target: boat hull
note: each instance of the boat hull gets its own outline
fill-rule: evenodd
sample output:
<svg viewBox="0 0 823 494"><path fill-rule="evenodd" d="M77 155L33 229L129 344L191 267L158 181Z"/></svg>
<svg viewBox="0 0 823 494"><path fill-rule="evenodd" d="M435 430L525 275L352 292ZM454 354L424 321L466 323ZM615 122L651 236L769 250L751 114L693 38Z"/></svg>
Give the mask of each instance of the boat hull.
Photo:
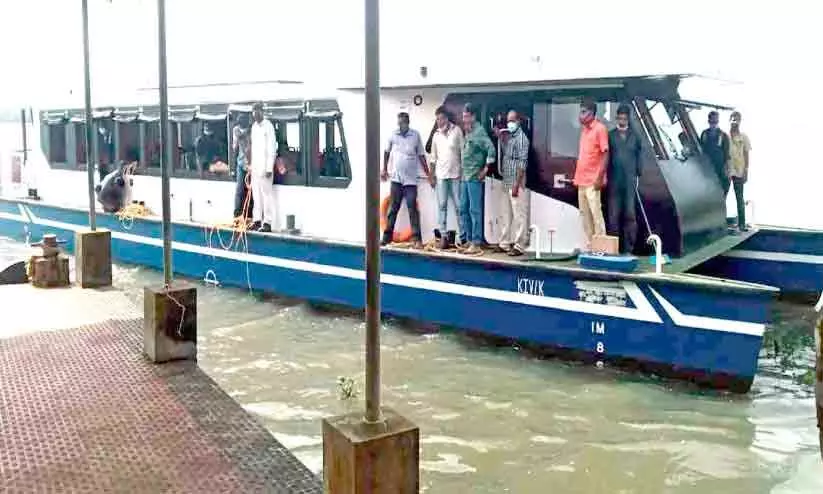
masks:
<svg viewBox="0 0 823 494"><path fill-rule="evenodd" d="M666 277L599 272L576 268L547 267L539 263L498 261L388 249L382 255L382 308L384 313L430 323L471 330L492 336L527 342L536 346L566 350L597 361L630 360L717 387L746 392L755 376L764 328L769 318L775 291L762 287L725 286L716 280L688 276ZM199 279L216 279L221 285L243 287L314 301L362 309L365 290L364 251L361 245L292 236L248 234L246 244L225 245L232 233L193 224L176 222L173 227L173 265L175 273ZM0 200L0 235L37 238L46 233L56 233L72 251L75 231L85 229L87 212L26 201ZM113 215L98 214L98 226L112 231L112 253L116 260L160 269L162 265L161 224L154 219L137 218L124 223Z"/></svg>

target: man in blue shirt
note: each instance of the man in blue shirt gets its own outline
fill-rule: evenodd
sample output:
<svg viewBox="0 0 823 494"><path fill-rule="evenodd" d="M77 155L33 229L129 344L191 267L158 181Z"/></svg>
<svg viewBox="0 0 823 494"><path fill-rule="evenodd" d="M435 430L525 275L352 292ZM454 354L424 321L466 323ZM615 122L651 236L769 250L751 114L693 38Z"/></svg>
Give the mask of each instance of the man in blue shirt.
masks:
<svg viewBox="0 0 823 494"><path fill-rule="evenodd" d="M419 212L417 206L417 191L418 165L422 168L430 184L434 187L434 179L428 168L425 155L425 150L418 132L409 128L409 114L401 111L398 115L398 129L394 131L388 141L384 155L383 168L381 176L382 181L390 179L391 183L391 204L387 219L387 225L383 235L381 245L386 245L392 242L397 215L403 199L405 199L411 224L413 247L418 248L422 247L422 242ZM391 156L393 167L390 175L388 169L388 164Z"/></svg>

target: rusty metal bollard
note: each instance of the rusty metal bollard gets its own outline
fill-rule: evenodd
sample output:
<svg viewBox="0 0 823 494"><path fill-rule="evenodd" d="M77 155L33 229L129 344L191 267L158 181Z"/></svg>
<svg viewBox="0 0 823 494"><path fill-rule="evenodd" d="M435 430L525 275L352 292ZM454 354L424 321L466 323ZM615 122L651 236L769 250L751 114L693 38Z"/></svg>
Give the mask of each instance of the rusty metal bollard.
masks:
<svg viewBox="0 0 823 494"><path fill-rule="evenodd" d="M41 253L32 255L29 262L29 277L33 285L39 287L62 287L70 285L69 274L69 258L60 252L59 244L66 242L59 241L56 236L46 234L41 241L30 245L41 248Z"/></svg>

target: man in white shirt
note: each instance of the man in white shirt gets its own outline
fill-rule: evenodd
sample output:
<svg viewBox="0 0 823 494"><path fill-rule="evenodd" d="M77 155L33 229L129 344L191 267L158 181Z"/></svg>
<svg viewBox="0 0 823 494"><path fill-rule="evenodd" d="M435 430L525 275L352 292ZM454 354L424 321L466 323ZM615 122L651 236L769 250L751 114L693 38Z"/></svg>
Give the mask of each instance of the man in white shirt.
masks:
<svg viewBox="0 0 823 494"><path fill-rule="evenodd" d="M266 232L272 232L271 227L274 220L274 192L272 179L276 156L276 139L274 127L270 121L264 118L262 103L256 103L253 107L253 116L254 122L251 129L249 171L251 175L251 189L254 202L253 209L253 223L251 230Z"/></svg>
<svg viewBox="0 0 823 494"><path fill-rule="evenodd" d="M436 111L436 122L437 128L432 139L431 152L432 162L435 168L437 201L438 205L438 221L440 237L440 248L444 249L449 247L447 228L448 199L451 198L459 219L460 216L458 199L462 166L462 152L464 141L462 129L450 121L445 106L439 106Z"/></svg>

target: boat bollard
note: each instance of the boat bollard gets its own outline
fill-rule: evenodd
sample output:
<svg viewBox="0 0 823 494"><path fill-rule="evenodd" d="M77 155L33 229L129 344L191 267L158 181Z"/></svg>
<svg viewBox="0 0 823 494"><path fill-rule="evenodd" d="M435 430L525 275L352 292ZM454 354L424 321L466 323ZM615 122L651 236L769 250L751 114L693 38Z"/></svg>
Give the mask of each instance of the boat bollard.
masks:
<svg viewBox="0 0 823 494"><path fill-rule="evenodd" d="M815 309L818 315L815 330L815 350L816 356L815 379L816 414L817 418L817 424L819 431L819 444L821 459L823 459L823 314L820 313L823 311L823 292L815 307Z"/></svg>
<svg viewBox="0 0 823 494"><path fill-rule="evenodd" d="M538 226L533 224L529 229L534 232L535 238L535 258L540 260L541 256L541 245L540 230Z"/></svg>
<svg viewBox="0 0 823 494"><path fill-rule="evenodd" d="M654 245L655 251L655 274L662 274L663 260L662 245L662 241L660 237L656 234L650 234L646 242Z"/></svg>

